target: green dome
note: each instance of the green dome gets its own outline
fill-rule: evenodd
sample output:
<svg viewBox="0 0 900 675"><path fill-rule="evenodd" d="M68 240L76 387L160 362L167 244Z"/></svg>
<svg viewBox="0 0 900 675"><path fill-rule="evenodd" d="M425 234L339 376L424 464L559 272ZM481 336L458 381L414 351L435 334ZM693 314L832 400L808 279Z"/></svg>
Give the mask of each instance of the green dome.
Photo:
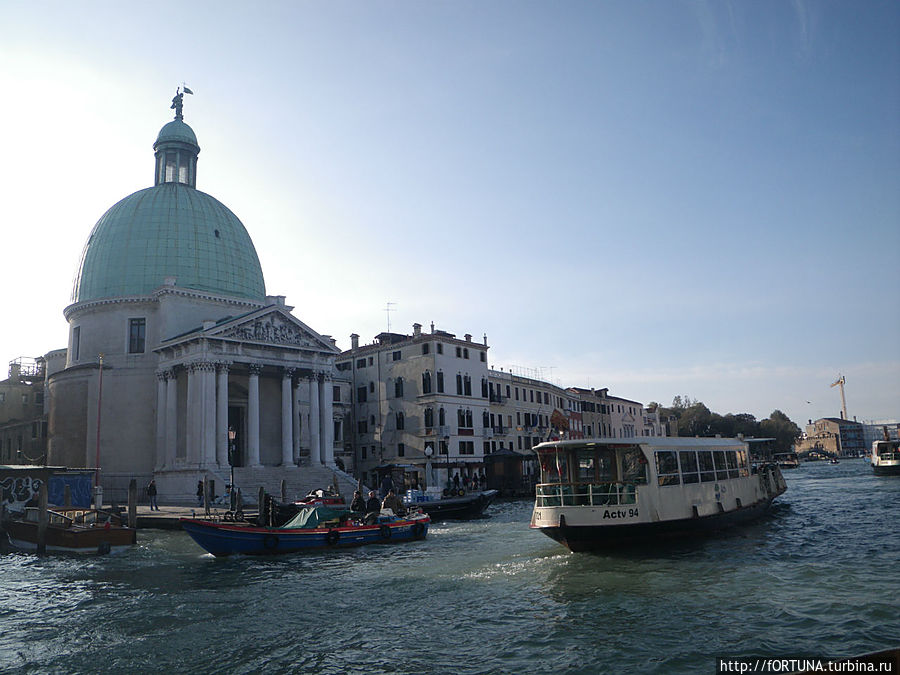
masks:
<svg viewBox="0 0 900 675"><path fill-rule="evenodd" d="M199 153L199 147L195 133L189 125L177 119L168 123L162 127L154 144L155 149L160 143L173 142L178 142L191 144L196 147Z"/></svg>
<svg viewBox="0 0 900 675"><path fill-rule="evenodd" d="M71 299L76 303L105 298L145 295L164 285L165 277L176 277L175 286L261 301L265 299L265 288L262 270L253 243L241 222L229 209L213 197L182 183L168 182L136 192L111 207L96 224L84 248ZM177 120L164 126L159 137L168 129L191 128Z"/></svg>

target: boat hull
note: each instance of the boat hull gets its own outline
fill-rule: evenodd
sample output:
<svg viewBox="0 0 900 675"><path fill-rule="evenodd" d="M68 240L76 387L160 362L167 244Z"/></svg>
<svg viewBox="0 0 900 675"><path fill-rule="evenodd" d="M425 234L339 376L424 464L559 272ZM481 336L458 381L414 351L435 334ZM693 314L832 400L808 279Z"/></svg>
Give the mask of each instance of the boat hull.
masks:
<svg viewBox="0 0 900 675"><path fill-rule="evenodd" d="M130 528L118 527L105 528L101 526L93 527L60 527L48 526L45 535L45 551L52 552L88 554L104 553L126 549L136 543L136 531ZM36 523L10 520L4 526L11 544L20 550L33 551L38 550L38 527Z"/></svg>
<svg viewBox="0 0 900 675"><path fill-rule="evenodd" d="M615 550L624 547L648 544L706 535L757 519L766 513L773 500L767 499L751 505L730 511L701 517L664 521L615 525L594 525L572 526L564 525L536 528L573 552L595 552Z"/></svg>
<svg viewBox="0 0 900 675"><path fill-rule="evenodd" d="M900 475L900 463L894 462L890 463L873 463L872 466L874 474L880 476L896 476Z"/></svg>
<svg viewBox="0 0 900 675"><path fill-rule="evenodd" d="M498 490L489 490L476 493L468 494L461 497L455 497L414 504L430 516L432 521L447 520L467 520L482 517L486 509L491 505L498 494Z"/></svg>
<svg viewBox="0 0 900 675"><path fill-rule="evenodd" d="M181 518L182 526L198 545L213 555L219 557L237 554L250 555L269 555L363 546L372 544L402 543L426 538L430 518L388 522L372 525L335 527L331 528L299 529L268 528L243 525L239 523L222 523L195 519Z"/></svg>

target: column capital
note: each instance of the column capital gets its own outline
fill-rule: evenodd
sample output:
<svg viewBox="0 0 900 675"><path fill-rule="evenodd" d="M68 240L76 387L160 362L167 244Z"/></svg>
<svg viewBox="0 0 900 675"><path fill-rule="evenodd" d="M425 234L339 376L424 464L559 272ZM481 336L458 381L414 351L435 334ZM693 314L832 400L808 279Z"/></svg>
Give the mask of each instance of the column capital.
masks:
<svg viewBox="0 0 900 675"><path fill-rule="evenodd" d="M248 365L249 374L258 376L261 372L263 368L262 364L252 363Z"/></svg>
<svg viewBox="0 0 900 675"><path fill-rule="evenodd" d="M231 362L227 361L216 361L215 365L217 372L224 373L228 373L232 364Z"/></svg>
<svg viewBox="0 0 900 675"><path fill-rule="evenodd" d="M285 379L289 379L293 378L294 373L296 369L292 368L284 367L283 370L283 378Z"/></svg>
<svg viewBox="0 0 900 675"><path fill-rule="evenodd" d="M157 378L160 382L164 382L168 380L171 375L171 371L167 370L157 370L156 373Z"/></svg>

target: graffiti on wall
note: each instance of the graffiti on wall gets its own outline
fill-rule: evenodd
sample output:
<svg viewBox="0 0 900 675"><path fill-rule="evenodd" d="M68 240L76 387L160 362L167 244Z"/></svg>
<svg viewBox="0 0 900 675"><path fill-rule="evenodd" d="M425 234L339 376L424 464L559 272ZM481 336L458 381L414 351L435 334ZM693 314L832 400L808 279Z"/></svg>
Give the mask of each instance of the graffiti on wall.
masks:
<svg viewBox="0 0 900 675"><path fill-rule="evenodd" d="M23 511L27 505L36 505L40 488L43 483L42 479L30 476L0 478L0 495L2 495L2 501L10 511Z"/></svg>
<svg viewBox="0 0 900 675"><path fill-rule="evenodd" d="M60 505L65 504L65 488L68 484L70 491L70 502L73 507L89 508L92 501L92 474L66 474L51 476L48 481L48 503Z"/></svg>

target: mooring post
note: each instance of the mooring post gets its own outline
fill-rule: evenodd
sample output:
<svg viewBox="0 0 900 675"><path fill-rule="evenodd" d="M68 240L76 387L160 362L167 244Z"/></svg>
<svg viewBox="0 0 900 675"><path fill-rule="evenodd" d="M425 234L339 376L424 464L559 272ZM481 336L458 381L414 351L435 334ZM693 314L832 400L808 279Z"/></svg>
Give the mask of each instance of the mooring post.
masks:
<svg viewBox="0 0 900 675"><path fill-rule="evenodd" d="M258 493L258 516L257 521L260 526L267 524L265 509L265 489L262 487L260 487Z"/></svg>
<svg viewBox="0 0 900 675"><path fill-rule="evenodd" d="M286 489L287 491L286 480L282 478L280 486L281 490L281 499L282 503L287 501Z"/></svg>
<svg viewBox="0 0 900 675"><path fill-rule="evenodd" d="M137 500L137 482L135 478L132 478L129 483L128 498L128 527L132 528L136 528L136 520L137 512L136 514Z"/></svg>
<svg viewBox="0 0 900 675"><path fill-rule="evenodd" d="M69 485L65 483L64 488L64 492L63 496L64 502L64 508L71 508L71 489Z"/></svg>
<svg viewBox="0 0 900 675"><path fill-rule="evenodd" d="M38 516L37 549L37 554L44 554L46 551L46 534L49 520L48 507L48 491L46 481L43 481L39 489Z"/></svg>
<svg viewBox="0 0 900 675"><path fill-rule="evenodd" d="M211 494L214 484L211 480L204 476L204 507L205 515L209 516L211 512L210 509Z"/></svg>

